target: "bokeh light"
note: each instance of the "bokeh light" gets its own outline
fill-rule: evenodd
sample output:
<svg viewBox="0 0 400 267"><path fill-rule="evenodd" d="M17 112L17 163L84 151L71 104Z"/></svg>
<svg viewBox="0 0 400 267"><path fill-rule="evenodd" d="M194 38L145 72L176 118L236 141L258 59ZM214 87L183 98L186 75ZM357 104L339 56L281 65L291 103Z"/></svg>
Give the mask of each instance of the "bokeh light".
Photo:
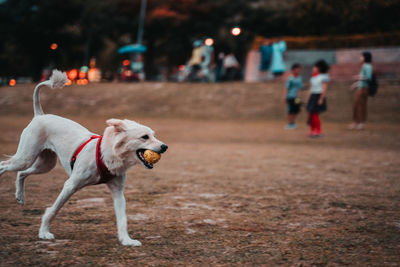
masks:
<svg viewBox="0 0 400 267"><path fill-rule="evenodd" d="M130 64L130 60L126 59L124 60L123 61L123 66L129 66Z"/></svg>
<svg viewBox="0 0 400 267"><path fill-rule="evenodd" d="M238 27L233 27L231 31L232 35L237 36L241 33L241 29Z"/></svg>
<svg viewBox="0 0 400 267"><path fill-rule="evenodd" d="M73 69L69 71L67 75L70 80L73 81L77 78L78 74L78 70L77 69Z"/></svg>
<svg viewBox="0 0 400 267"><path fill-rule="evenodd" d="M52 51L53 50L56 50L58 48L58 44L56 43L52 43L50 47Z"/></svg>
<svg viewBox="0 0 400 267"><path fill-rule="evenodd" d="M204 45L211 46L214 44L214 40L211 38L207 38L204 43L206 44Z"/></svg>
<svg viewBox="0 0 400 267"><path fill-rule="evenodd" d="M86 79L78 79L77 82L78 85L87 85L88 84L88 80Z"/></svg>
<svg viewBox="0 0 400 267"><path fill-rule="evenodd" d="M82 71L80 71L78 76L81 80L82 79L86 77L86 73Z"/></svg>
<svg viewBox="0 0 400 267"><path fill-rule="evenodd" d="M9 86L13 86L12 87L16 85L16 80L15 79L11 79L9 82Z"/></svg>
<svg viewBox="0 0 400 267"><path fill-rule="evenodd" d="M82 66L80 69L81 72L87 73L89 69L89 67L87 66Z"/></svg>

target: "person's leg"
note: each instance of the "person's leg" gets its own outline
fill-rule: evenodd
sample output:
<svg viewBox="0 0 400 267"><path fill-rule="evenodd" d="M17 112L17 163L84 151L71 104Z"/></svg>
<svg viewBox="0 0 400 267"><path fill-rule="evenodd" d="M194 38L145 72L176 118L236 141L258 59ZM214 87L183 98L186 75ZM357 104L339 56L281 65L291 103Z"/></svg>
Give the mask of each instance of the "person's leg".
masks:
<svg viewBox="0 0 400 267"><path fill-rule="evenodd" d="M321 122L319 116L319 114L317 113L315 113L315 134L317 135L321 134Z"/></svg>
<svg viewBox="0 0 400 267"><path fill-rule="evenodd" d="M293 129L297 128L295 122L296 115L297 115L299 111L299 107L296 105L295 104L295 99L287 99L287 103L288 121L288 125Z"/></svg>
<svg viewBox="0 0 400 267"><path fill-rule="evenodd" d="M286 99L286 107L287 117L287 121L288 125L290 124L291 120L291 107L290 103L288 99Z"/></svg>
<svg viewBox="0 0 400 267"><path fill-rule="evenodd" d="M360 130L364 129L364 124L366 120L367 112L367 106L368 92L366 88L363 88L358 90L359 95L358 96L358 112L357 110L358 116L358 120L356 129Z"/></svg>
<svg viewBox="0 0 400 267"><path fill-rule="evenodd" d="M364 113L364 89L359 89L357 92L357 124L363 123Z"/></svg>
<svg viewBox="0 0 400 267"><path fill-rule="evenodd" d="M311 112L313 113L310 113L310 134L311 136L315 136L321 134L321 122L319 116L319 114L315 112Z"/></svg>
<svg viewBox="0 0 400 267"><path fill-rule="evenodd" d="M310 131L310 135L313 135L315 131L315 118L314 113L310 112L309 115L309 121Z"/></svg>
<svg viewBox="0 0 400 267"><path fill-rule="evenodd" d="M233 81L235 77L235 68L231 67L230 66L227 70L228 77L228 81Z"/></svg>
<svg viewBox="0 0 400 267"><path fill-rule="evenodd" d="M288 124L293 124L294 123L294 119L295 115L293 114L288 114L287 118L288 116Z"/></svg>
<svg viewBox="0 0 400 267"><path fill-rule="evenodd" d="M358 89L356 93L356 121L354 121L358 124L361 123L362 117L362 89Z"/></svg>
<svg viewBox="0 0 400 267"><path fill-rule="evenodd" d="M285 129L296 129L297 127L294 121L295 119L295 114L290 114L290 113L287 115L288 123L285 127Z"/></svg>
<svg viewBox="0 0 400 267"><path fill-rule="evenodd" d="M368 93L366 88L364 88L359 91L362 91L361 98L361 105L360 103L361 109L361 114L360 121L361 123L365 123L367 118L367 107Z"/></svg>
<svg viewBox="0 0 400 267"><path fill-rule="evenodd" d="M358 99L359 94L358 90L357 90L354 95L353 106L353 120L354 124L357 124L359 120L358 117L357 108L358 110Z"/></svg>

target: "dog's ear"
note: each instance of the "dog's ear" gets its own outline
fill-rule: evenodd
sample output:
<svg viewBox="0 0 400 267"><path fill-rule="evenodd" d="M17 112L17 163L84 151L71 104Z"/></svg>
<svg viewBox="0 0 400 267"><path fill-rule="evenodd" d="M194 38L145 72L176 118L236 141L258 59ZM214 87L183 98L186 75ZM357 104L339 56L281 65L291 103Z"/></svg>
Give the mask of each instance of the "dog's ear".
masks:
<svg viewBox="0 0 400 267"><path fill-rule="evenodd" d="M126 123L125 125L124 121L117 119L110 119L106 121L109 126L113 126L114 127L116 132L122 132L127 130Z"/></svg>

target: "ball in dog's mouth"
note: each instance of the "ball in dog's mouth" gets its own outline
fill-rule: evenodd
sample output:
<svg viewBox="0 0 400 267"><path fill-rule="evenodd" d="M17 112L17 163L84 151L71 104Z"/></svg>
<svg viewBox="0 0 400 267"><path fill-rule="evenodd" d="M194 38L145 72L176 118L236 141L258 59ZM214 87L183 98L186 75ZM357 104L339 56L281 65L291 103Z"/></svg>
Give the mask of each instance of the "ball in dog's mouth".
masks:
<svg viewBox="0 0 400 267"><path fill-rule="evenodd" d="M154 151L150 150L147 150L141 149L136 152L138 157L142 162L148 169L152 169L153 168L153 164L157 163L160 160L161 156L160 154Z"/></svg>

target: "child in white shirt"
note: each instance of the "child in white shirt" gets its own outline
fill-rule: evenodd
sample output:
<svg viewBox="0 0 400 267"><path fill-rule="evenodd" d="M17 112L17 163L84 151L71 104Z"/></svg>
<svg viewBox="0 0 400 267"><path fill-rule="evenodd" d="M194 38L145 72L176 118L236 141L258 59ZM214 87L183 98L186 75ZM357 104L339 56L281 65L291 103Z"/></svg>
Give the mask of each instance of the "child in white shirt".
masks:
<svg viewBox="0 0 400 267"><path fill-rule="evenodd" d="M320 60L315 63L313 68L313 72L312 77L310 80L310 84L309 97L307 105L307 110L309 113L310 137L321 137L321 122L319 116L319 114L327 110L326 98L327 86L330 79L328 74L329 66L324 60Z"/></svg>

